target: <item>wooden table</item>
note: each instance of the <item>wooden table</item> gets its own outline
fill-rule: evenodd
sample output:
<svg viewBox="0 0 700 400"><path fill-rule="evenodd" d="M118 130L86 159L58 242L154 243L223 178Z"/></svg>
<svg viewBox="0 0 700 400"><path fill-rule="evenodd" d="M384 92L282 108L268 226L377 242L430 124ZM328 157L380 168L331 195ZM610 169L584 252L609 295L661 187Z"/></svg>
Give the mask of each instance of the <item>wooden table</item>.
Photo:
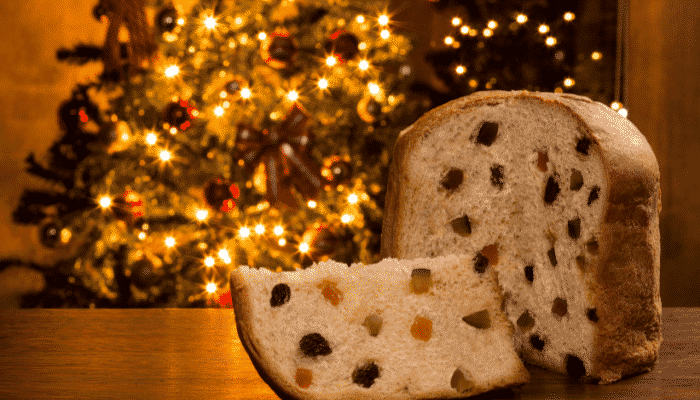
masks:
<svg viewBox="0 0 700 400"><path fill-rule="evenodd" d="M0 310L0 399L82 399L278 399L258 376L241 345L235 329L233 311L228 309L188 309L56 310L37 309L33 310ZM700 399L700 308L664 308L662 327L663 341L657 366L653 371L609 385L602 386L574 384L564 377L530 365L531 382L519 389L488 393L473 399Z"/></svg>

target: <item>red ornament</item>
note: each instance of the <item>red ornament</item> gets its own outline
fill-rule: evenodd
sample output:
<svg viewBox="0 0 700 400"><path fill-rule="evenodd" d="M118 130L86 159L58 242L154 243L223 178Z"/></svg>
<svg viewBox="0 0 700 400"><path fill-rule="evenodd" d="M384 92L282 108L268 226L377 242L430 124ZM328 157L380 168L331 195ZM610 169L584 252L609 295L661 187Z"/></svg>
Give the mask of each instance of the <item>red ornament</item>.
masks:
<svg viewBox="0 0 700 400"><path fill-rule="evenodd" d="M212 208L226 212L233 211L236 205L234 199L238 199L240 195L240 191L237 184L221 177L218 177L208 182L204 189L204 198L206 203Z"/></svg>

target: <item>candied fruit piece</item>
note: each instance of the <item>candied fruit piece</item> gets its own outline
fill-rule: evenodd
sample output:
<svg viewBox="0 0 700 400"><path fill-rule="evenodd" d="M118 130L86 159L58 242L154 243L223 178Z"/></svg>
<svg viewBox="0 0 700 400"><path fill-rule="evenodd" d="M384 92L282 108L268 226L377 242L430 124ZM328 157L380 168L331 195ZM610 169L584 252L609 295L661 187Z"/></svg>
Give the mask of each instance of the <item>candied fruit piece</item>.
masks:
<svg viewBox="0 0 700 400"><path fill-rule="evenodd" d="M452 376L450 385L459 393L464 393L471 390L475 387L474 383L465 377L464 373L458 369L456 369Z"/></svg>
<svg viewBox="0 0 700 400"><path fill-rule="evenodd" d="M271 292L271 296L270 303L271 307L278 307L283 305L290 300L291 292L290 288L286 283L281 283L274 286Z"/></svg>
<svg viewBox="0 0 700 400"><path fill-rule="evenodd" d="M488 259L488 264L491 265L495 265L497 264L499 259L498 256L498 245L494 243L495 244L488 245L486 246L481 250L481 254Z"/></svg>
<svg viewBox="0 0 700 400"><path fill-rule="evenodd" d="M440 183L442 188L448 191L454 191L459 188L463 181L463 171L458 169L452 168L447 173L443 178Z"/></svg>
<svg viewBox="0 0 700 400"><path fill-rule="evenodd" d="M566 315L568 311L567 306L567 302L563 299L558 297L554 300L552 308L552 313L553 313L561 317L565 316Z"/></svg>
<svg viewBox="0 0 700 400"><path fill-rule="evenodd" d="M306 388L310 386L313 378L313 374L311 370L302 368L297 368L296 373L295 380L298 386L302 388Z"/></svg>
<svg viewBox="0 0 700 400"><path fill-rule="evenodd" d="M590 321L594 322L598 322L598 318L596 308L591 308L587 310L587 316Z"/></svg>
<svg viewBox="0 0 700 400"><path fill-rule="evenodd" d="M589 148L592 143L591 139L587 137L582 137L584 138L579 139L576 145L576 150L580 153L587 155L588 155Z"/></svg>
<svg viewBox="0 0 700 400"><path fill-rule="evenodd" d="M487 146L491 146L496 139L498 132L498 123L494 122L484 122L479 129L479 133L476 139L476 142Z"/></svg>
<svg viewBox="0 0 700 400"><path fill-rule="evenodd" d="M527 280L531 283L533 282L534 278L534 265L527 265L524 270L525 276Z"/></svg>
<svg viewBox="0 0 700 400"><path fill-rule="evenodd" d="M376 337L379 333L382 327L383 319L378 315L373 313L367 316L364 321L362 325L368 329L370 336Z"/></svg>
<svg viewBox="0 0 700 400"><path fill-rule="evenodd" d="M553 176L550 176L547 181L545 189L544 200L545 204L552 204L556 199L560 191L560 188L558 183Z"/></svg>
<svg viewBox="0 0 700 400"><path fill-rule="evenodd" d="M571 175L570 190L572 190L576 191L580 190L583 185L583 177L581 172L575 169L573 169Z"/></svg>
<svg viewBox="0 0 700 400"><path fill-rule="evenodd" d="M322 289L322 294L326 300L330 302L332 305L337 306L342 299L342 291L338 290L337 283L325 280L317 286Z"/></svg>
<svg viewBox="0 0 700 400"><path fill-rule="evenodd" d="M582 254L581 254L576 257L576 261L579 268L583 270L585 267L586 259L585 261L585 256Z"/></svg>
<svg viewBox="0 0 700 400"><path fill-rule="evenodd" d="M586 370L583 361L579 358L571 354L567 354L565 359L566 369L569 376L577 380L585 375L586 375Z"/></svg>
<svg viewBox="0 0 700 400"><path fill-rule="evenodd" d="M332 351L327 341L321 334L317 333L311 333L311 334L304 335L300 341L300 350L305 356L312 357L329 355Z"/></svg>
<svg viewBox="0 0 700 400"><path fill-rule="evenodd" d="M518 319L517 322L518 327L520 328L522 332L526 332L533 328L535 323L535 321L530 312L526 310Z"/></svg>
<svg viewBox="0 0 700 400"><path fill-rule="evenodd" d="M573 239L577 239L580 237L581 227L581 223L580 218L576 218L569 221L568 221L567 225L568 231L568 235Z"/></svg>
<svg viewBox="0 0 700 400"><path fill-rule="evenodd" d="M451 226L455 233L459 234L461 236L467 236L471 234L471 225L469 217L466 215L455 219L450 222Z"/></svg>
<svg viewBox="0 0 700 400"><path fill-rule="evenodd" d="M492 185L499 188L499 189L503 189L504 184L503 180L504 176L504 166L496 164L494 164L491 168L491 181Z"/></svg>
<svg viewBox="0 0 700 400"><path fill-rule="evenodd" d="M534 334L530 336L530 342L533 347L534 348L540 351L543 350L545 343L540 337L539 335L535 334Z"/></svg>
<svg viewBox="0 0 700 400"><path fill-rule="evenodd" d="M587 251L592 254L596 254L598 251L599 246L597 241L595 240L591 240L586 244L587 248Z"/></svg>
<svg viewBox="0 0 700 400"><path fill-rule="evenodd" d="M478 329L487 329L491 327L491 322L489 314L487 310L481 310L481 311L473 313L469 315L462 318L463 321L472 326Z"/></svg>
<svg viewBox="0 0 700 400"><path fill-rule="evenodd" d="M380 374L378 366L372 361L366 363L355 368L355 369L352 373L352 381L356 384L365 388L371 387Z"/></svg>
<svg viewBox="0 0 700 400"><path fill-rule="evenodd" d="M426 342L430 340L432 333L432 321L429 319L423 317L417 316L414 321L413 325L412 325L410 330L413 337L418 340L426 341Z"/></svg>
<svg viewBox="0 0 700 400"><path fill-rule="evenodd" d="M587 205L590 206L593 202L599 198L599 194L600 188L597 186L595 186L592 188L587 201Z"/></svg>
<svg viewBox="0 0 700 400"><path fill-rule="evenodd" d="M557 263L556 255L554 246L547 252L550 261L553 267L556 267Z"/></svg>
<svg viewBox="0 0 700 400"><path fill-rule="evenodd" d="M430 269L422 268L416 268L412 270L411 276L410 287L412 293L419 294L425 293L429 291L432 285L432 280L431 273Z"/></svg>
<svg viewBox="0 0 700 400"><path fill-rule="evenodd" d="M548 157L547 152L538 152L538 160L537 165L539 169L543 172L547 172L547 167Z"/></svg>

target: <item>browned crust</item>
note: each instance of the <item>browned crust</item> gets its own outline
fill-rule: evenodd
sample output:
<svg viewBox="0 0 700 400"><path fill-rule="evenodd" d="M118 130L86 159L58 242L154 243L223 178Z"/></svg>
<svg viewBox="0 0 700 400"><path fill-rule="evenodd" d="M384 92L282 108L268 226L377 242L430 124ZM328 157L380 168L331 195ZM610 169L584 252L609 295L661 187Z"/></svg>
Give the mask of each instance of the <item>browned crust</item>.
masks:
<svg viewBox="0 0 700 400"><path fill-rule="evenodd" d="M526 98L561 108L577 121L582 130L600 150L609 190L604 211L604 219L601 225L600 250L601 257L589 267L597 286L590 287L599 318L594 345L593 366L583 381L597 380L601 384L610 383L627 376L649 371L657 359L661 342L660 323L661 311L660 288L660 247L658 217L661 210L661 198L658 165L651 149L646 152L643 159L634 159L614 143L601 143L591 129L591 124L581 116L583 110L600 113L609 112L604 106L579 96L522 92L482 92L446 103L423 116L396 141L387 188L385 216L382 235L381 257L402 257L400 246L401 241L398 220L403 212L407 177L404 172L409 152L449 115L468 112L468 109L514 97ZM624 133L615 137L616 141L637 140L643 137L632 124L622 126Z"/></svg>
<svg viewBox="0 0 700 400"><path fill-rule="evenodd" d="M240 340L254 367L265 383L283 400L303 400L286 389L283 384L276 379L276 375L269 370L268 363L261 355L256 347L252 337L253 333L248 330L253 318L247 287L241 274L235 269L231 274L230 286L237 332Z"/></svg>

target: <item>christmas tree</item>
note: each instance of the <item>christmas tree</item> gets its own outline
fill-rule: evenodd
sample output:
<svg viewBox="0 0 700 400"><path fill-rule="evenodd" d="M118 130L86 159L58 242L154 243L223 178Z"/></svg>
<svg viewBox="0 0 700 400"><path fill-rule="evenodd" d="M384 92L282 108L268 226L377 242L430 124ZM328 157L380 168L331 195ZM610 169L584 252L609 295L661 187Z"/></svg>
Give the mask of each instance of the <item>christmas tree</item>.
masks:
<svg viewBox="0 0 700 400"><path fill-rule="evenodd" d="M385 181L392 146L400 127L412 121L401 120L416 114L405 94L412 77L405 58L411 48L408 38L395 33L386 9L373 3L342 0L202 1L189 10L165 0L144 4L143 0L101 0L94 9L95 17L110 25L103 46L81 44L58 52L59 59L80 64L97 60L104 62L104 73L94 82L77 85L72 97L59 108L62 136L50 150L46 161L29 154L28 172L51 182L51 190L26 190L14 215L15 222L38 225L43 245L65 251L66 256L46 273L47 290L24 299L23 307L127 307L140 306L193 307L226 305L229 270L243 264L277 271L298 269L328 258L348 263L378 261Z"/></svg>

